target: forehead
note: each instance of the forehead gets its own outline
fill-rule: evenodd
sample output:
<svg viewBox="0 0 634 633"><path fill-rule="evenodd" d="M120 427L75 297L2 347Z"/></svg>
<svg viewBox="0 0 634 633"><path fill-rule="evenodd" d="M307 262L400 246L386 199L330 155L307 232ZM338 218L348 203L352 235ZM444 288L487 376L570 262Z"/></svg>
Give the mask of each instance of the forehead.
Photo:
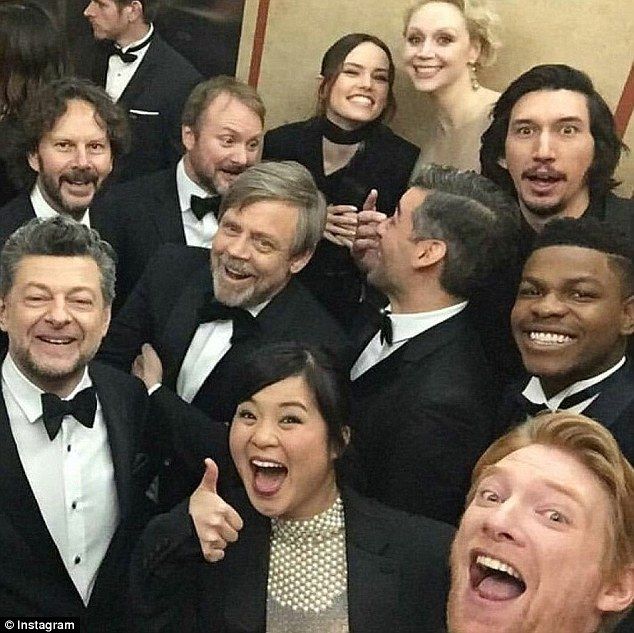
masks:
<svg viewBox="0 0 634 633"><path fill-rule="evenodd" d="M230 221L240 224L243 228L253 233L264 233L278 238L282 241L286 241L290 244L293 240L300 210L294 205L285 201L266 200L252 203L238 208L228 208L222 218L220 223Z"/></svg>
<svg viewBox="0 0 634 633"><path fill-rule="evenodd" d="M251 399L256 402L273 406L279 406L291 402L297 402L302 404L307 408L314 406L315 402L314 396L303 376L291 376L267 386L254 394Z"/></svg>
<svg viewBox="0 0 634 633"><path fill-rule="evenodd" d="M256 136L262 133L262 123L258 115L246 105L235 97L226 93L221 93L208 105L200 118L199 124L202 130L206 128L211 130L222 128L229 128L246 136Z"/></svg>
<svg viewBox="0 0 634 633"><path fill-rule="evenodd" d="M367 67L379 68L387 70L389 67L389 62L386 52L374 43L365 41L361 43L351 50L345 58L343 63L347 63Z"/></svg>
<svg viewBox="0 0 634 633"><path fill-rule="evenodd" d="M612 285L616 288L620 288L620 279L609 264L609 259L607 254L594 249L576 246L561 245L541 248L532 253L524 266L523 277L527 277L557 281L580 278L593 278L607 286Z"/></svg>
<svg viewBox="0 0 634 633"><path fill-rule="evenodd" d="M55 137L59 136L76 137L86 136L97 137L106 137L106 130L103 122L98 115L93 105L83 100L77 99L72 99L67 102L67 106L65 111L54 123L49 135Z"/></svg>
<svg viewBox="0 0 634 633"><path fill-rule="evenodd" d="M40 255L28 255L19 260L13 282L13 287L32 285L44 286L51 289L67 289L81 287L93 289L100 289L101 275L99 268L95 260L88 256L62 256Z"/></svg>
<svg viewBox="0 0 634 633"><path fill-rule="evenodd" d="M519 119L547 123L554 122L568 118L576 118L589 125L589 113L587 99L584 94L568 90L540 90L525 94L514 105L511 112L511 122Z"/></svg>
<svg viewBox="0 0 634 633"><path fill-rule="evenodd" d="M496 463L491 472L501 474L518 487L523 488L544 487L563 488L591 513L598 513L602 510L607 514L610 502L608 493L602 481L570 452L551 446L532 444L512 452Z"/></svg>
<svg viewBox="0 0 634 633"><path fill-rule="evenodd" d="M408 24L408 28L416 28L422 30L431 30L447 28L459 31L467 31L467 26L464 16L458 7L450 3L433 1L426 3L413 13Z"/></svg>

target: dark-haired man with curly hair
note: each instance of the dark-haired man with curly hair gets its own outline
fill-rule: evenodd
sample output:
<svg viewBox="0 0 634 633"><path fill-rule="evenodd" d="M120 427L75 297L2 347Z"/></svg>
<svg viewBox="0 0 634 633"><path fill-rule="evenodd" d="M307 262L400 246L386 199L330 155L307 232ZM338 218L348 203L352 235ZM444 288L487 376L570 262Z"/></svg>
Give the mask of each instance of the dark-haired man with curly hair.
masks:
<svg viewBox="0 0 634 633"><path fill-rule="evenodd" d="M44 218L64 214L86 225L102 230L101 221L90 216L89 209L95 196L112 170L115 160L128 148L129 132L125 114L110 99L104 91L86 80L71 78L63 78L44 85L26 106L23 117L22 147L16 149L16 160L26 158L35 175L35 182L31 190L23 192L0 209L0 246L19 227L34 217Z"/></svg>
<svg viewBox="0 0 634 633"><path fill-rule="evenodd" d="M526 378L510 389L500 418L512 424L519 422L542 409L565 410L590 416L608 427L619 443L623 452L630 461L634 460L634 372L626 356L627 338L634 330L634 257L630 241L608 225L593 218L559 219L549 222L536 240L533 250L525 264L511 320L514 337L530 379Z"/></svg>

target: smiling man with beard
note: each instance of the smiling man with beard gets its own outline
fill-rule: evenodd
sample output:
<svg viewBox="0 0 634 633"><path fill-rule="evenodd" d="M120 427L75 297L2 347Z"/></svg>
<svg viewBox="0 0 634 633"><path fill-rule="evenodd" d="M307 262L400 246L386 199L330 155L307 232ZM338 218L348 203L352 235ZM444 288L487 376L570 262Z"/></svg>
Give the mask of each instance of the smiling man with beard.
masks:
<svg viewBox="0 0 634 633"><path fill-rule="evenodd" d="M105 235L118 253L121 264L118 271L116 308L122 304L140 277L147 263L162 244L172 243L209 248L218 227L218 211L221 199L240 174L259 160L265 113L265 106L254 88L231 77L220 76L199 84L189 95L182 114L182 142L186 152L175 166L112 187L97 204L97 209L111 219L112 231Z"/></svg>
<svg viewBox="0 0 634 633"><path fill-rule="evenodd" d="M218 444L209 444L217 430L223 438L227 428L221 423L231 419L236 405L234 390L246 356L265 342L290 341L329 346L334 352L347 351L346 339L339 325L294 277L308 262L322 234L326 219L326 205L309 172L298 163L290 162L267 162L252 166L240 175L223 199L219 213L219 226L212 243L211 253L206 249L166 243L152 260L114 321L100 353L101 359L142 378L150 391L157 422L166 430L162 452L169 463L162 475L161 500L166 507L192 493L202 474L203 460L207 455L218 456Z"/></svg>
<svg viewBox="0 0 634 633"><path fill-rule="evenodd" d="M483 174L518 198L523 218L523 253L527 253L536 234L551 218L591 216L615 225L634 239L634 201L618 198L610 191L618 184L613 177L624 147L617 134L613 117L607 104L594 87L589 77L581 71L562 64L547 64L534 67L513 81L501 95L494 108L491 125L483 135L480 155Z"/></svg>
<svg viewBox="0 0 634 633"><path fill-rule="evenodd" d="M17 229L35 216L43 218L64 214L101 231L106 219L98 214L90 214L89 209L96 193L112 170L114 161L129 145L129 132L124 113L110 99L104 91L87 81L73 78L64 78L43 86L26 108L23 123L23 144L15 160L26 160L37 177L31 192L25 191L0 209L0 245Z"/></svg>
<svg viewBox="0 0 634 633"><path fill-rule="evenodd" d="M453 545L451 559L452 581L448 606L448 630L452 633L609 633L634 603L634 471L619 449L611 434L601 425L582 415L560 412L539 415L496 441L479 460L474 469L466 509ZM630 626L619 631L632 631Z"/></svg>

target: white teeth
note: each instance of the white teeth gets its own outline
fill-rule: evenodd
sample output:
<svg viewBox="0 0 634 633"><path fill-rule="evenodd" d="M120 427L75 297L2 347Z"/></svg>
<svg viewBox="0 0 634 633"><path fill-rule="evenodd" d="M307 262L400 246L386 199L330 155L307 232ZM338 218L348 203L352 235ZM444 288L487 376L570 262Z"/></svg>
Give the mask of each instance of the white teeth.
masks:
<svg viewBox="0 0 634 633"><path fill-rule="evenodd" d="M355 95L351 97L348 99L352 102L358 103L364 105L373 105L373 100L370 98L366 96L360 95Z"/></svg>
<svg viewBox="0 0 634 633"><path fill-rule="evenodd" d="M252 464L258 467L263 468L278 468L285 467L281 464L276 462L267 461L263 461L255 459L251 460Z"/></svg>
<svg viewBox="0 0 634 633"><path fill-rule="evenodd" d="M490 557L479 555L476 560L476 563L481 566L500 571L512 576L518 580L523 581L521 575L512 567L496 559Z"/></svg>
<svg viewBox="0 0 634 633"><path fill-rule="evenodd" d="M529 336L530 340L535 341L540 343L551 344L561 344L572 341L571 337L564 334L561 334L549 332L544 332L530 331Z"/></svg>
<svg viewBox="0 0 634 633"><path fill-rule="evenodd" d="M60 339L46 338L42 337L43 340L48 343L55 344L65 344L71 342L68 340L64 339Z"/></svg>

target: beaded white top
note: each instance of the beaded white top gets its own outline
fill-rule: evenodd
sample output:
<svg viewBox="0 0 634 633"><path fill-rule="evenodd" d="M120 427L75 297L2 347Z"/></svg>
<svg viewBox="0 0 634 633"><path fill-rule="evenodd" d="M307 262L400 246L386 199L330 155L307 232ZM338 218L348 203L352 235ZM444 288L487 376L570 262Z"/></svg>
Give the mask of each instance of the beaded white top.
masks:
<svg viewBox="0 0 634 633"><path fill-rule="evenodd" d="M325 618L339 622L337 630L347 630L347 568L343 504L339 496L332 506L322 513L306 520L272 520L271 549L268 582L268 596L267 631L280 628L272 626L271 618L283 617L284 612L291 616L293 611L302 619L312 620L311 614L321 620L317 614L331 613Z"/></svg>

